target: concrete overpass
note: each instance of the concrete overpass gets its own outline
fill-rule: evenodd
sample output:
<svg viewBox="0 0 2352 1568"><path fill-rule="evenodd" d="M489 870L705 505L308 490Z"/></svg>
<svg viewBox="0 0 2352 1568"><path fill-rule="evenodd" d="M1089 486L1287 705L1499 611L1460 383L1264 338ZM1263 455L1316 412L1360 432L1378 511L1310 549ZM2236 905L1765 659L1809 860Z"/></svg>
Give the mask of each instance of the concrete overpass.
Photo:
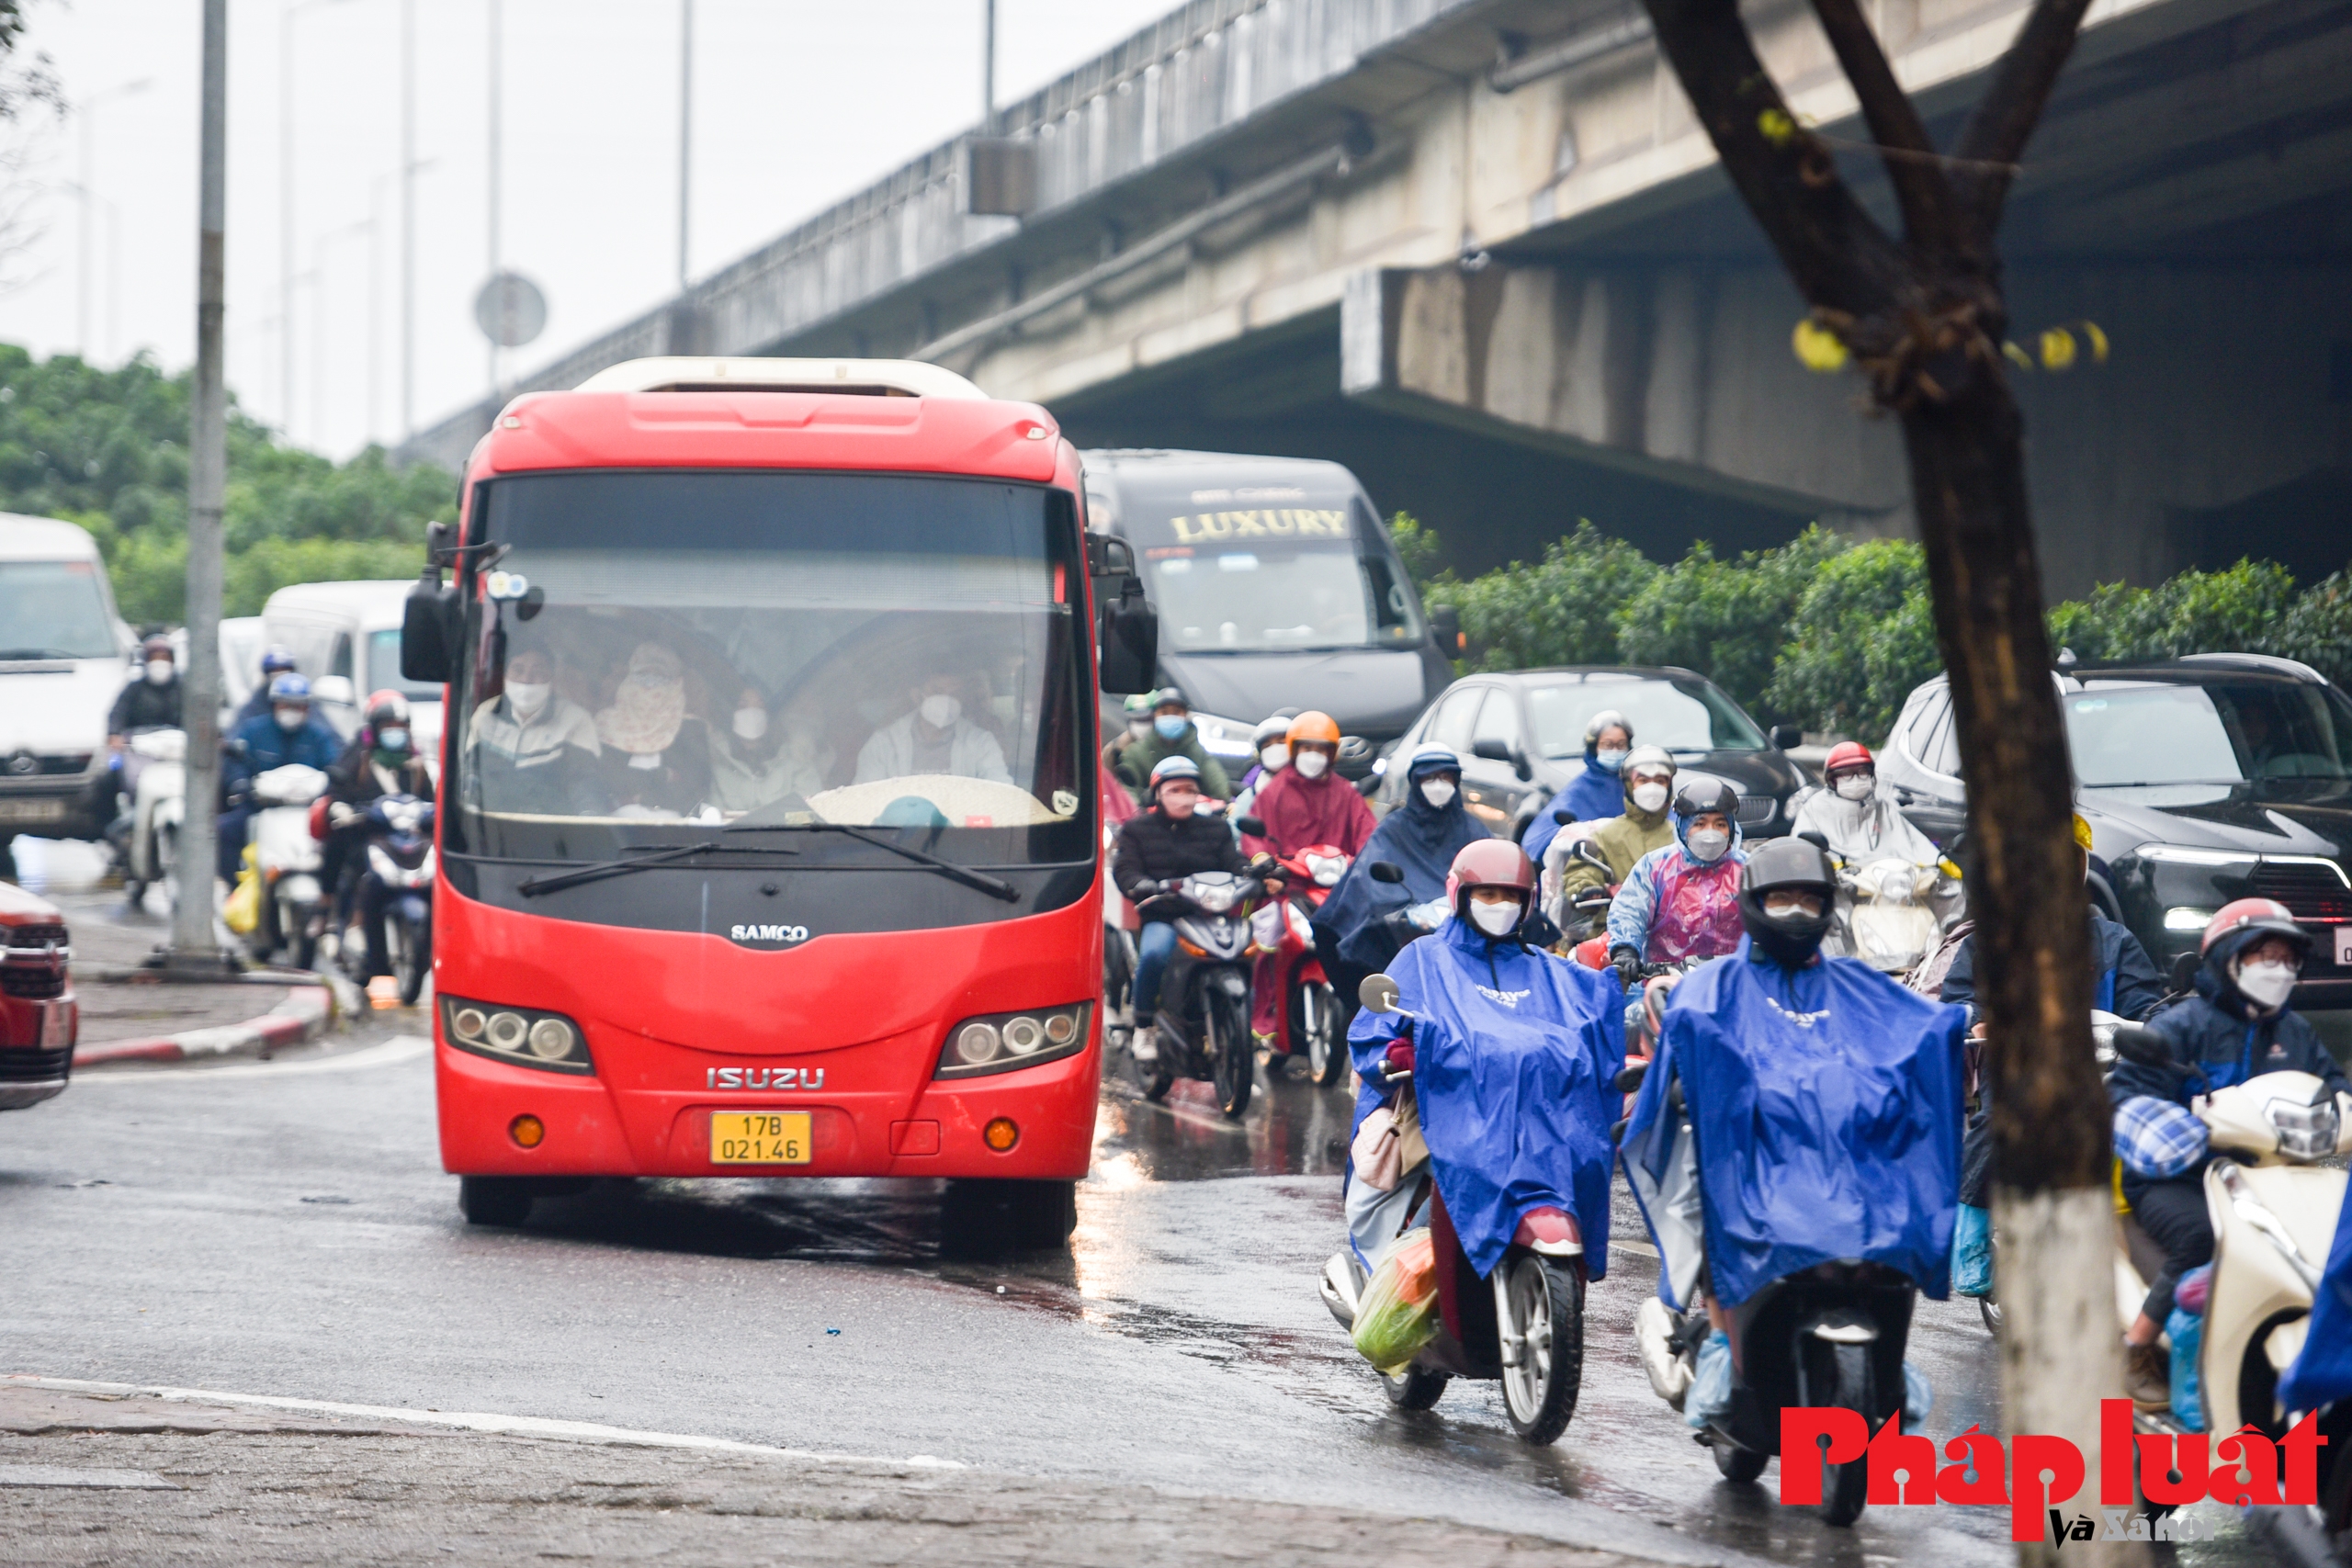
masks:
<svg viewBox="0 0 2352 1568"><path fill-rule="evenodd" d="M616 360L663 353L891 355L948 364L996 393L1050 404L1081 445L1189 446L1333 457L1358 469L1380 504L1421 514L1469 570L1532 553L1583 515L1669 557L1697 536L1731 549L1777 541L1812 516L1869 535L1909 526L1902 458L1891 426L1855 417L1856 381L1804 372L1788 346L1801 307L1755 232L1629 0L1193 0L1124 45L704 281L681 298L544 367L522 387L568 387ZM2352 554L2352 0L2096 0L2075 60L2031 149L2004 230L2017 336L2090 320L2113 344L2109 363L2018 377L2030 425L2032 486L2052 590L2267 553L2314 576ZM1902 78L1948 138L2025 11L2022 0L1873 0L1871 14ZM1864 141L1850 95L1804 0L1750 0L1759 48L1797 109L1837 139ZM456 466L496 410L484 403L424 432L405 450ZM1885 210L1874 160L1860 147L1841 154L1849 175Z"/></svg>

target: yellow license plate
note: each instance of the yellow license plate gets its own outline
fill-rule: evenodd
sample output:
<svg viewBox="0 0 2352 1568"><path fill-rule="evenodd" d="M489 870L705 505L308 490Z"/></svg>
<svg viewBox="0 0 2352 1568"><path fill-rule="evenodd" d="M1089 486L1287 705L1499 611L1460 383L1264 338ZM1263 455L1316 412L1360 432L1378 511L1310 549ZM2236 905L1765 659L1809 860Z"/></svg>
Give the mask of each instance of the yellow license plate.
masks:
<svg viewBox="0 0 2352 1568"><path fill-rule="evenodd" d="M714 1164L761 1165L803 1164L811 1162L811 1114L806 1111L782 1112L716 1112L712 1115L710 1137L711 1159Z"/></svg>

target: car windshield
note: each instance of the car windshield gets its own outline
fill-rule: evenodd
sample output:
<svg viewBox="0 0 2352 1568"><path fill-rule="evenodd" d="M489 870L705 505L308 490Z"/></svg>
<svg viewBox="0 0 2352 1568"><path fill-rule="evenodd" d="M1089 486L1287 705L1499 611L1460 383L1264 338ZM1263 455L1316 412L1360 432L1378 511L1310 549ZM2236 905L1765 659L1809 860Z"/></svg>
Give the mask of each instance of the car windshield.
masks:
<svg viewBox="0 0 2352 1568"><path fill-rule="evenodd" d="M514 476L489 487L488 536L504 551L486 574L460 682L455 829L470 853L558 862L593 862L632 849L688 843L719 824L921 829L920 842L961 861L1081 860L1093 791L1080 761L1079 648L1073 640L1075 516L1057 517L1038 487L974 479L781 472L686 472Z"/></svg>
<svg viewBox="0 0 2352 1568"><path fill-rule="evenodd" d="M1405 578L1385 542L1361 525L1370 515L1348 498L1312 500L1304 493L1266 491L1216 508L1179 494L1159 510L1128 517L1129 541L1140 550L1163 646L1180 654L1414 646L1425 636ZM1194 495L1231 496L1236 492L1204 491Z"/></svg>
<svg viewBox="0 0 2352 1568"><path fill-rule="evenodd" d="M2306 778L2342 780L2352 775L2352 705L2332 688L2270 681L2178 682L2088 678L2064 700L2069 743L2077 780L2086 787L2187 784L2233 784L2254 779Z"/></svg>
<svg viewBox="0 0 2352 1568"><path fill-rule="evenodd" d="M363 690L367 694L384 689L399 691L413 702L440 702L443 689L438 683L409 681L401 674L401 631L396 628L373 631L368 635L367 683Z"/></svg>
<svg viewBox="0 0 2352 1568"><path fill-rule="evenodd" d="M96 565L85 561L0 561L0 659L107 659L119 656L115 630L107 609Z"/></svg>
<svg viewBox="0 0 2352 1568"><path fill-rule="evenodd" d="M1705 680L1652 677L1601 671L1529 688L1527 702L1536 746L1543 757L1558 760L1583 756L1585 730L1593 716L1605 709L1623 713L1633 727L1634 745L1657 745L1676 752L1762 749L1767 742L1754 723L1729 697Z"/></svg>

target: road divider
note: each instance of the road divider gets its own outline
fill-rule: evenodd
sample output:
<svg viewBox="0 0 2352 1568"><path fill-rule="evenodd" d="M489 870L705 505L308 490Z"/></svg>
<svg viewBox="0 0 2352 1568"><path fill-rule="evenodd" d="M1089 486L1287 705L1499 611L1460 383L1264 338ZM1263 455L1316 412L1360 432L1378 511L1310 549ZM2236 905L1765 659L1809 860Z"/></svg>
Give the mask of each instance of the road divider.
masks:
<svg viewBox="0 0 2352 1568"><path fill-rule="evenodd" d="M265 1014L237 1024L192 1030L164 1036L85 1044L76 1047L74 1066L79 1069L119 1063L173 1063L218 1056L260 1056L318 1038L335 1026L343 1012L333 987L323 984L289 987L283 999Z"/></svg>

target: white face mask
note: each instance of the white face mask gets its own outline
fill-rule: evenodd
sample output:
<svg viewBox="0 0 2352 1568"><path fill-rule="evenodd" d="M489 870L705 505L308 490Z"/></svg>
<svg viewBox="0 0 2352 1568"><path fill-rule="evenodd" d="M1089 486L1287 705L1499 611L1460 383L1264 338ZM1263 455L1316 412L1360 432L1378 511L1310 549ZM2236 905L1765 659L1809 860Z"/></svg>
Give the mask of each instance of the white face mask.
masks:
<svg viewBox="0 0 2352 1568"><path fill-rule="evenodd" d="M1728 850L1731 836L1725 831L1691 831L1687 836L1689 849L1693 857L1702 863L1713 863Z"/></svg>
<svg viewBox="0 0 2352 1568"><path fill-rule="evenodd" d="M922 699L919 706L919 711L923 721L934 729L944 729L953 726L960 716L961 708L957 699L946 694L934 694Z"/></svg>
<svg viewBox="0 0 2352 1568"><path fill-rule="evenodd" d="M1278 771L1289 762L1289 750L1286 743L1276 742L1264 747L1260 753L1260 759L1262 765L1269 773Z"/></svg>
<svg viewBox="0 0 2352 1568"><path fill-rule="evenodd" d="M1456 793L1456 784L1440 777L1424 782L1419 787L1423 797L1431 807L1442 809L1453 800Z"/></svg>
<svg viewBox="0 0 2352 1568"><path fill-rule="evenodd" d="M733 733L739 738L748 740L756 740L763 738L768 729L769 716L765 709L758 707L744 707L735 711L732 720Z"/></svg>
<svg viewBox="0 0 2352 1568"><path fill-rule="evenodd" d="M1494 904L1480 902L1474 898L1469 907L1470 919L1476 927L1489 936L1500 936L1514 928L1521 918L1521 907L1515 902Z"/></svg>
<svg viewBox="0 0 2352 1568"><path fill-rule="evenodd" d="M1668 797L1668 786L1662 783L1642 783L1635 785L1630 794L1634 804L1644 812L1655 813L1663 809Z"/></svg>
<svg viewBox="0 0 2352 1568"><path fill-rule="evenodd" d="M1148 717L1139 717L1130 720L1127 727L1131 736L1139 739L1150 732L1152 727L1151 722Z"/></svg>
<svg viewBox="0 0 2352 1568"><path fill-rule="evenodd" d="M146 662L144 671L146 680L153 684L159 685L168 683L174 672L174 663L167 660L153 660Z"/></svg>
<svg viewBox="0 0 2352 1568"><path fill-rule="evenodd" d="M1859 773L1841 775L1834 784L1835 794L1847 801L1860 801L1870 797L1874 790L1874 778L1871 774Z"/></svg>
<svg viewBox="0 0 2352 1568"><path fill-rule="evenodd" d="M275 710L275 721L283 731L291 732L301 729L307 717L306 710L297 707L279 707Z"/></svg>
<svg viewBox="0 0 2352 1568"><path fill-rule="evenodd" d="M2249 1000L2267 1010L2275 1010L2286 1003L2300 973L2294 964L2271 962L2242 964L2236 971L2236 988Z"/></svg>
<svg viewBox="0 0 2352 1568"><path fill-rule="evenodd" d="M535 715L544 707L551 695L552 688L551 683L525 683L509 682L505 689L507 697L517 713L526 716Z"/></svg>
<svg viewBox="0 0 2352 1568"><path fill-rule="evenodd" d="M1320 777L1329 767L1329 759L1319 752L1305 751L1299 754L1295 762L1295 769L1304 779L1311 780Z"/></svg>

